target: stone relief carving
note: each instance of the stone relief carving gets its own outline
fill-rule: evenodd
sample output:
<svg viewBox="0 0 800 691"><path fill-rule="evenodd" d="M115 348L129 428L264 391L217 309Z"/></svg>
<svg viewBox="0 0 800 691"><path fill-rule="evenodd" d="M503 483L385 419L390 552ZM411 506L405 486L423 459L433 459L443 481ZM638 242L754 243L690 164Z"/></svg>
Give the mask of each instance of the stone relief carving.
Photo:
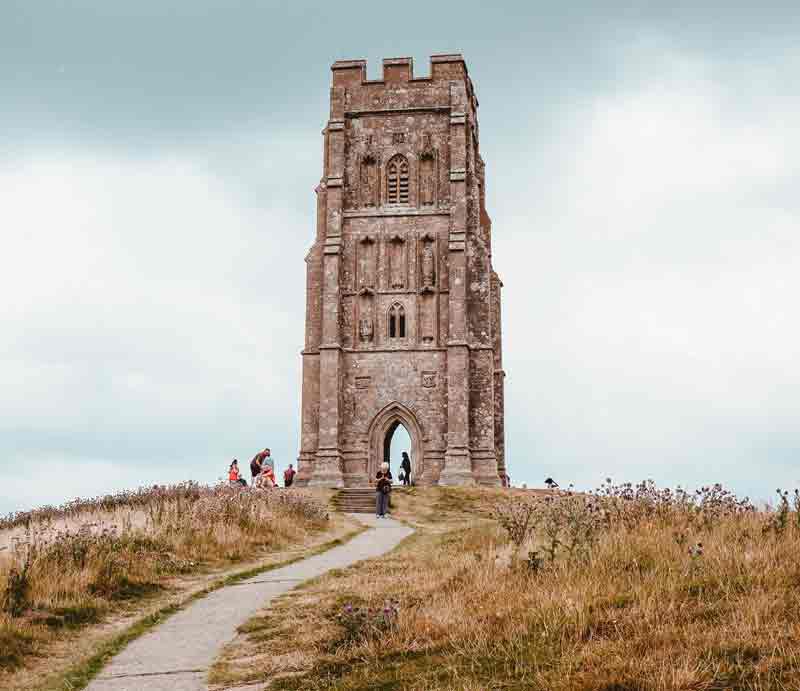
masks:
<svg viewBox="0 0 800 691"><path fill-rule="evenodd" d="M359 320L359 337L362 342L370 342L373 340L374 328L373 320L370 315L369 317L364 317Z"/></svg>
<svg viewBox="0 0 800 691"><path fill-rule="evenodd" d="M437 373L434 371L422 371L422 386L425 388L432 388L436 387L437 379Z"/></svg>
<svg viewBox="0 0 800 691"><path fill-rule="evenodd" d="M373 308L374 292L368 288L362 288L359 294L359 309L358 332L359 341L363 344L372 343L374 336L374 327Z"/></svg>
<svg viewBox="0 0 800 691"><path fill-rule="evenodd" d="M423 288L430 288L434 286L435 282L435 259L433 245L433 240L423 239L423 245L421 262L422 280L422 284Z"/></svg>
<svg viewBox="0 0 800 691"><path fill-rule="evenodd" d="M380 189L379 178L379 157L373 147L373 138L370 134L367 139L366 150L361 159L359 187L360 186L361 197L360 202L363 207L375 207L379 205L379 193Z"/></svg>

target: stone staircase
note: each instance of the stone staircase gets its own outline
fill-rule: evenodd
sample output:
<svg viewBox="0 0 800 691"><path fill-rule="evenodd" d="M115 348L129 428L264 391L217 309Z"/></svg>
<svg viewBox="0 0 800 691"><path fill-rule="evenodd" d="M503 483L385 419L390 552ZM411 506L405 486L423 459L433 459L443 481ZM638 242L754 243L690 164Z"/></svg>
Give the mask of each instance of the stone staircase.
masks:
<svg viewBox="0 0 800 691"><path fill-rule="evenodd" d="M375 489L370 487L341 488L331 499L331 503L335 510L347 513L375 513L376 504L375 497Z"/></svg>
<svg viewBox="0 0 800 691"><path fill-rule="evenodd" d="M376 508L375 495L376 493L374 487L353 487L340 489L331 499L331 504L335 510L347 513L374 513ZM407 488L397 487L393 487L392 494L407 491ZM391 507L391 495L390 497L390 509Z"/></svg>

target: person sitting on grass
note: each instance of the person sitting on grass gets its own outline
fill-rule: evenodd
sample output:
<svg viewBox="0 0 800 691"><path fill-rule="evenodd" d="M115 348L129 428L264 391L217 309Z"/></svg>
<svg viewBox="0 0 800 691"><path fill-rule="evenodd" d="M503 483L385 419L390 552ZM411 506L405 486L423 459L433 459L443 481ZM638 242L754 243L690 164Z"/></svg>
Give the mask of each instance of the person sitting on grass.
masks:
<svg viewBox="0 0 800 691"><path fill-rule="evenodd" d="M261 474L259 477L259 486L263 488L272 488L277 486L273 469L271 465L263 464Z"/></svg>
<svg viewBox="0 0 800 691"><path fill-rule="evenodd" d="M244 487L247 487L247 481L240 477L239 473L238 460L234 458L230 465L229 470L229 483L232 485L238 484Z"/></svg>

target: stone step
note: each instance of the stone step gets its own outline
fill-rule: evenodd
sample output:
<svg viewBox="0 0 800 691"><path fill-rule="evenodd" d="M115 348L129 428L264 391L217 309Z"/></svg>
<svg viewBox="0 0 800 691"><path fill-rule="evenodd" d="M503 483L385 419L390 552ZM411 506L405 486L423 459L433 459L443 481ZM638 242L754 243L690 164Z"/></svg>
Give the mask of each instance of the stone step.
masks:
<svg viewBox="0 0 800 691"><path fill-rule="evenodd" d="M347 502L337 503L332 506L340 510L343 510L347 508L352 508L359 507L366 508L375 507L375 501L370 502L365 502L351 503Z"/></svg>
<svg viewBox="0 0 800 691"><path fill-rule="evenodd" d="M376 508L374 505L370 507L361 506L347 507L338 508L338 511L345 513L358 513L371 514L375 513Z"/></svg>
<svg viewBox="0 0 800 691"><path fill-rule="evenodd" d="M337 502L333 505L337 507L354 506L374 506L376 501L372 500L373 501L357 502Z"/></svg>
<svg viewBox="0 0 800 691"><path fill-rule="evenodd" d="M359 487L357 488L343 488L338 490L336 496L358 496L370 494L375 494L375 487ZM406 492L411 488L400 486L394 486L391 492Z"/></svg>
<svg viewBox="0 0 800 691"><path fill-rule="evenodd" d="M337 491L331 499L331 504L333 508L339 511L347 513L374 513L375 509L375 487L366 486L364 487L353 487L343 488ZM403 488L393 488L393 493L398 492L404 492Z"/></svg>

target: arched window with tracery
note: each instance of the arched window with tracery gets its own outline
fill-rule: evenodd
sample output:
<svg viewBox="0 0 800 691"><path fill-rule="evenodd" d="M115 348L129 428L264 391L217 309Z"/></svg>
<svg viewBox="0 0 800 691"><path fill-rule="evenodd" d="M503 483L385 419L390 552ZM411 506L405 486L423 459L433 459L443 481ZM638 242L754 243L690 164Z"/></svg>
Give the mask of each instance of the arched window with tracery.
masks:
<svg viewBox="0 0 800 691"><path fill-rule="evenodd" d="M408 204L409 200L409 167L407 159L403 156L398 154L387 163L387 203L392 204Z"/></svg>
<svg viewBox="0 0 800 691"><path fill-rule="evenodd" d="M388 335L390 339L401 338L405 338L406 334L406 320L404 307L398 303L396 303L390 307L388 317Z"/></svg>

